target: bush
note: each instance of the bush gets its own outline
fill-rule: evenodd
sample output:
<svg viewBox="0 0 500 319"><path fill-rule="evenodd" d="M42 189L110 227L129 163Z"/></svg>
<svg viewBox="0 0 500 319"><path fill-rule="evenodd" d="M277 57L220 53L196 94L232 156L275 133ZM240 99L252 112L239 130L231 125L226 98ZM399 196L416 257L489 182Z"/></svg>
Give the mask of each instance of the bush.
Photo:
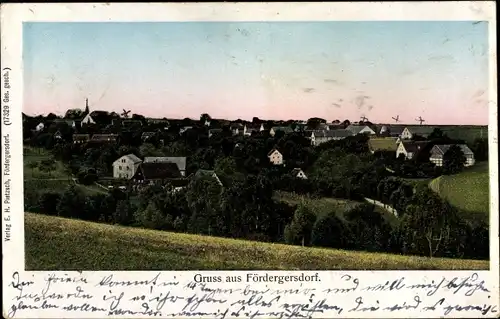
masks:
<svg viewBox="0 0 500 319"><path fill-rule="evenodd" d="M311 237L311 245L316 246L334 248L345 248L347 240L347 230L343 221L337 217L335 212L332 212L316 221L313 227Z"/></svg>
<svg viewBox="0 0 500 319"><path fill-rule="evenodd" d="M57 205L61 197L62 196L58 193L52 192L46 192L42 194L41 195L39 199L39 208L40 212L45 214L52 215L57 215Z"/></svg>

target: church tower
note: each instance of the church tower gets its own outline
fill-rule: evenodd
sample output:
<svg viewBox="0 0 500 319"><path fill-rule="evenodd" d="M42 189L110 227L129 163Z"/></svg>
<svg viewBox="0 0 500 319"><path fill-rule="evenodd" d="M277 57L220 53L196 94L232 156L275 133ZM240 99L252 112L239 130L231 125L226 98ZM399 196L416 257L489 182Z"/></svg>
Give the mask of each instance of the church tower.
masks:
<svg viewBox="0 0 500 319"><path fill-rule="evenodd" d="M85 114L89 114L90 113L89 108L88 102L88 98L87 97L86 102Z"/></svg>

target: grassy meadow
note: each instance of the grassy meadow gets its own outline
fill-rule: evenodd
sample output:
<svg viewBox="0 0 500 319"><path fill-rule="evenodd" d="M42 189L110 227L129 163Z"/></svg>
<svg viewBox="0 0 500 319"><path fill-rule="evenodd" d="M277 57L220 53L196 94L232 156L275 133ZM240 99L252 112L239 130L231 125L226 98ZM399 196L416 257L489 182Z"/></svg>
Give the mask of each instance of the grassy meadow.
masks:
<svg viewBox="0 0 500 319"><path fill-rule="evenodd" d="M359 205L367 202L358 201L325 197L317 198L280 191L276 191L274 195L274 200L284 202L291 206L297 205L303 202L314 212L315 212L318 218L328 214L333 211L335 211L337 216L344 221L344 213L349 210ZM397 222L397 218L391 213L377 206L376 205L375 210L382 214L391 224Z"/></svg>
<svg viewBox="0 0 500 319"><path fill-rule="evenodd" d="M487 219L489 216L489 172L488 162L479 162L473 166L456 175L441 176L431 181L429 185L433 191L437 193L443 198L447 200L450 204L468 213L475 213Z"/></svg>
<svg viewBox="0 0 500 319"><path fill-rule="evenodd" d="M70 171L66 169L63 163L54 159L54 164L50 171L44 171L37 167L32 166L32 164L37 164L44 160L53 159L53 156L46 150L39 148L33 148L24 146L23 151L24 188L24 193L25 201L31 203L35 203L39 195L45 192L64 192L69 185L74 185L86 195L102 194L106 194L107 191L95 185L85 185L77 184L71 175Z"/></svg>
<svg viewBox="0 0 500 319"><path fill-rule="evenodd" d="M489 270L489 261L417 257L293 246L178 233L166 232L101 224L30 213L25 213L25 252L26 270L208 270L368 270Z"/></svg>

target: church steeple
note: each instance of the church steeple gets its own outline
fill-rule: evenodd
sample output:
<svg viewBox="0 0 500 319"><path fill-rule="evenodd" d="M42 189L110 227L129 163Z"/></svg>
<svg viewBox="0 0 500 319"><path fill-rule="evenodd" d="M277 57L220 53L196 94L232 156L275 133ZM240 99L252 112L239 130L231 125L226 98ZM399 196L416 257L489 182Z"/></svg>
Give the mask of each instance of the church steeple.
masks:
<svg viewBox="0 0 500 319"><path fill-rule="evenodd" d="M86 103L85 114L89 114L90 113L89 108L88 102L88 98L86 98Z"/></svg>

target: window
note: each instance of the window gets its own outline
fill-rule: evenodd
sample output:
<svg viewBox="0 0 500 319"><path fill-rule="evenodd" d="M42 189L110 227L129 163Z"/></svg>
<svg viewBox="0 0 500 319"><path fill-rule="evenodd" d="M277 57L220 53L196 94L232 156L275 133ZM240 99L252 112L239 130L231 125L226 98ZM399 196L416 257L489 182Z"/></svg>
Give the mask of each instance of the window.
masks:
<svg viewBox="0 0 500 319"><path fill-rule="evenodd" d="M119 166L119 170L122 170L122 166Z"/></svg>
<svg viewBox="0 0 500 319"><path fill-rule="evenodd" d="M128 166L125 168L128 170L130 170L130 167Z"/></svg>

